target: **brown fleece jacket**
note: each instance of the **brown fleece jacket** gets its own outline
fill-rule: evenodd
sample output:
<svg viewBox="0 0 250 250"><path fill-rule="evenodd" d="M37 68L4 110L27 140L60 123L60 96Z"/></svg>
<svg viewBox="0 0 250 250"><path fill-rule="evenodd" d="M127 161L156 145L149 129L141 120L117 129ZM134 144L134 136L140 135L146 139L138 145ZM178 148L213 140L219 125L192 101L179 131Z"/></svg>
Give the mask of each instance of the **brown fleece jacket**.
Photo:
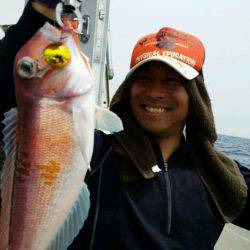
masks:
<svg viewBox="0 0 250 250"><path fill-rule="evenodd" d="M247 186L243 177L238 168L236 163L220 152L213 146L217 138L211 104L202 76L200 75L192 81L185 81L184 85L189 96L190 108L189 116L186 125L186 140L192 161L197 172L213 199L220 213L226 222L231 222L239 216L245 205L247 194ZM130 164L123 164L122 168L122 176L124 180L129 181L134 179L141 175L145 178L151 178L155 176L151 168L157 163L149 140L145 133L139 127L133 119L131 114L129 97L131 87L134 79L130 78L124 81L117 91L111 102L111 110L118 114L124 123L124 129L122 132L115 134L116 139L118 140L121 146L120 150L132 160L137 169L132 169Z"/></svg>

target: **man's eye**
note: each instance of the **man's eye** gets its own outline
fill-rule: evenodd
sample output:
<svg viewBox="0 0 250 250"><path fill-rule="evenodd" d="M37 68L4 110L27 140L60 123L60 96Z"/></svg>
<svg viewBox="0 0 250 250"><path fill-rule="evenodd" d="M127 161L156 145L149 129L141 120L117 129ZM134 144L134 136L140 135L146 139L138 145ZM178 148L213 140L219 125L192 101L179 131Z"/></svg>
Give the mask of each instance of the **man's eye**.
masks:
<svg viewBox="0 0 250 250"><path fill-rule="evenodd" d="M165 83L170 86L178 86L183 84L178 80L176 79L165 79Z"/></svg>

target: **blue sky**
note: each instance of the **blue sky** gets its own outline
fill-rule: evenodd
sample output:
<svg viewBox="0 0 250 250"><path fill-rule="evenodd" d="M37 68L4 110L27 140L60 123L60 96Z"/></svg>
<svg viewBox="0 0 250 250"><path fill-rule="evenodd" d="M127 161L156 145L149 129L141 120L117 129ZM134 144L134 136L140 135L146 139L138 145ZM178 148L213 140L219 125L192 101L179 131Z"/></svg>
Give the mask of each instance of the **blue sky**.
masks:
<svg viewBox="0 0 250 250"><path fill-rule="evenodd" d="M129 69L130 56L135 42L142 36L148 33L155 32L164 26L169 26L198 36L204 43L206 50L206 58L204 68L205 82L211 97L216 123L217 131L222 134L238 136L250 138L250 79L249 75L250 69L250 16L249 14L250 4L249 0L212 0L208 1L188 0L177 0L173 1L159 0L128 0L124 1L118 0L111 0L110 19L112 46L113 62L115 73L115 78L111 82L111 92L112 94L124 78ZM0 24L16 22L24 5L24 1L18 0L9 0L0 4Z"/></svg>

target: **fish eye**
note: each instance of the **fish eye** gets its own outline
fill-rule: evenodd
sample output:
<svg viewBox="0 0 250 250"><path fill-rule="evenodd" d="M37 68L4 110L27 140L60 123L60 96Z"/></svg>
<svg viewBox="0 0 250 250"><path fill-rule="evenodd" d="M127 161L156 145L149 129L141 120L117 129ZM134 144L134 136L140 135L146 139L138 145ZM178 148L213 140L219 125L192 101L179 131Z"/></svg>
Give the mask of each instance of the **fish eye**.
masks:
<svg viewBox="0 0 250 250"><path fill-rule="evenodd" d="M35 77L35 76L37 72L37 62L33 59L29 57L22 57L18 62L18 73L21 77L30 79L31 78Z"/></svg>

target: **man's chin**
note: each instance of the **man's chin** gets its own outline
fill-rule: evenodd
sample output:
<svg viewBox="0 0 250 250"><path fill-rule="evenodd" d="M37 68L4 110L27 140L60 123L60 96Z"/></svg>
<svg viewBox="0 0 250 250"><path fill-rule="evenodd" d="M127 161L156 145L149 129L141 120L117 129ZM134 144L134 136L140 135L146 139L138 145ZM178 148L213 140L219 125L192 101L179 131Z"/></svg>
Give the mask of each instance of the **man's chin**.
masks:
<svg viewBox="0 0 250 250"><path fill-rule="evenodd" d="M183 133L183 129L182 127L177 128L177 126L172 126L163 128L155 126L143 126L142 129L148 134L158 139L163 139L171 137L174 137L178 135L178 136L182 134Z"/></svg>
<svg viewBox="0 0 250 250"><path fill-rule="evenodd" d="M149 134L155 137L164 137L169 134L170 130L169 132L168 129L163 129L158 127L150 126L144 126L142 127L144 131L145 131Z"/></svg>

